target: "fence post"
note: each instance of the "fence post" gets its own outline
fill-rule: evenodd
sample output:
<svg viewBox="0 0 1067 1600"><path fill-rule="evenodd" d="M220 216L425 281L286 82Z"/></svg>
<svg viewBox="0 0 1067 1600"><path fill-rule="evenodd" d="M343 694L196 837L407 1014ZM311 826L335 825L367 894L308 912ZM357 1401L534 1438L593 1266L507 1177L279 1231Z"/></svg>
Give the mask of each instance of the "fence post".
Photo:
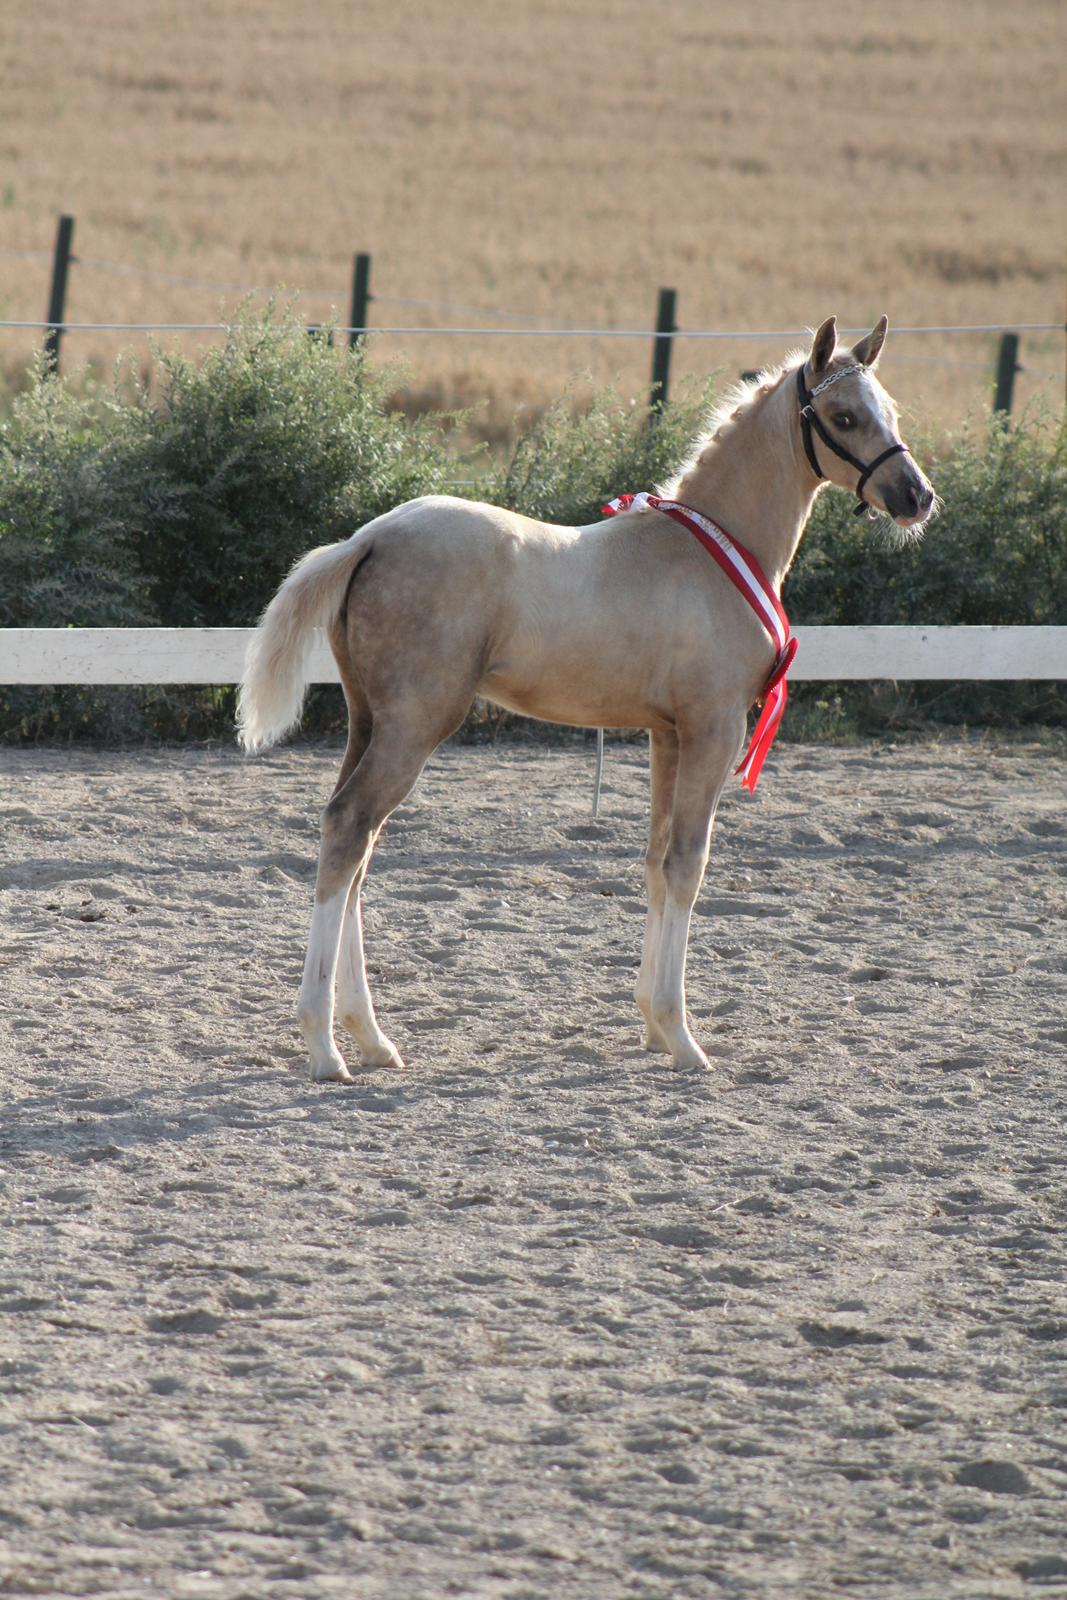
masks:
<svg viewBox="0 0 1067 1600"><path fill-rule="evenodd" d="M1011 413L1015 375L1020 369L1018 362L1018 355L1020 339L1018 334L1009 332L1003 334L1000 343L996 373L996 383L993 409L1007 414Z"/></svg>
<svg viewBox="0 0 1067 1600"><path fill-rule="evenodd" d="M653 344L652 376L649 406L650 421L667 404L671 357L675 324L676 292L673 288L661 288L658 297L656 335Z"/></svg>
<svg viewBox="0 0 1067 1600"><path fill-rule="evenodd" d="M65 315L65 304L69 265L73 258L71 249L74 225L74 217L62 214L58 220L47 320L49 325L45 340L44 351L47 364L54 371L59 372L59 353Z"/></svg>
<svg viewBox="0 0 1067 1600"><path fill-rule="evenodd" d="M349 323L349 348L355 348L368 324L369 304L371 297L369 288L371 257L366 253L357 253L354 258L352 293Z"/></svg>

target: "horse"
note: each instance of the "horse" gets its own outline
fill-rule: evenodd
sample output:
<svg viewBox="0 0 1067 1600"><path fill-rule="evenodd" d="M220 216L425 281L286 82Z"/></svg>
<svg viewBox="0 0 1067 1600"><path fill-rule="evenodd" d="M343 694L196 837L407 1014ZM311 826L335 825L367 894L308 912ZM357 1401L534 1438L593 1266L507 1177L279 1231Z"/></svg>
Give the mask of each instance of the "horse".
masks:
<svg viewBox="0 0 1067 1600"><path fill-rule="evenodd" d="M647 729L650 737L651 815L646 858L647 913L635 998L645 1023L645 1048L669 1054L678 1070L707 1069L708 1059L689 1028L685 992L685 962L692 909L706 870L717 803L745 736L747 712L765 688L776 657L765 623L689 533L644 493L609 519L578 527L547 524L496 506L436 495L411 500L372 520L349 538L311 551L296 563L265 611L249 645L237 714L239 744L250 753L272 745L298 722L306 688L308 653L317 629L326 630L348 706L348 740L337 782L322 816L314 905L297 1010L314 1081L353 1081L333 1036L335 1007L366 1068L403 1067L397 1047L378 1024L366 974L360 892L386 818L408 795L433 749L462 725L476 695L528 717L575 726ZM889 326L885 317L850 349L840 348L833 316L804 349L733 393L661 494L734 535L778 597L818 493L829 483L857 495L857 510L886 515L909 537L918 537L935 508L935 493L899 436L897 407L874 373Z"/></svg>

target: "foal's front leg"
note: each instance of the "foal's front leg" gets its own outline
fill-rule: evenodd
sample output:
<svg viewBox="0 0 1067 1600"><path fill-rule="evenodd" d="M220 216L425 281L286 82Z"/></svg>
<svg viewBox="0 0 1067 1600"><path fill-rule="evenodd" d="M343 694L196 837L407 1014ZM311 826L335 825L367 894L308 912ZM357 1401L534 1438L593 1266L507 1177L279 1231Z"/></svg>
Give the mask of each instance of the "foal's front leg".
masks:
<svg viewBox="0 0 1067 1600"><path fill-rule="evenodd" d="M648 848L645 860L647 911L640 968L635 990L635 1000L646 1022L645 1045L646 1050L670 1053L670 1048L653 1016L652 1007L657 955L659 947L666 890L663 864L669 837L678 759L678 740L673 730L650 732L651 809Z"/></svg>
<svg viewBox="0 0 1067 1600"><path fill-rule="evenodd" d="M688 1028L685 991L685 964L692 909L706 869L715 809L744 731L732 725L681 736L669 839L664 860L665 897L655 967L651 1010L653 1021L678 1068L708 1068L708 1059Z"/></svg>

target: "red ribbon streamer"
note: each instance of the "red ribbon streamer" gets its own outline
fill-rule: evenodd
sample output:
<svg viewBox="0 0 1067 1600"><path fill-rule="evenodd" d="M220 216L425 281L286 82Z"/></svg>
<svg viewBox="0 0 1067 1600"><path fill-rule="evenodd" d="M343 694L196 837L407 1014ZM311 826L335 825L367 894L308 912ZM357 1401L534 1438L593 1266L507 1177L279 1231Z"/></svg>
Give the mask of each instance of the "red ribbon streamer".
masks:
<svg viewBox="0 0 1067 1600"><path fill-rule="evenodd" d="M798 641L792 636L789 621L778 596L753 554L712 520L682 504L644 493L637 496L624 495L601 508L605 515L613 515L636 506L659 510L687 528L710 554L753 609L776 645L777 653L773 669L756 702L763 707L744 757L734 773L741 775L742 787L753 793L786 707L788 695L786 675L796 653Z"/></svg>

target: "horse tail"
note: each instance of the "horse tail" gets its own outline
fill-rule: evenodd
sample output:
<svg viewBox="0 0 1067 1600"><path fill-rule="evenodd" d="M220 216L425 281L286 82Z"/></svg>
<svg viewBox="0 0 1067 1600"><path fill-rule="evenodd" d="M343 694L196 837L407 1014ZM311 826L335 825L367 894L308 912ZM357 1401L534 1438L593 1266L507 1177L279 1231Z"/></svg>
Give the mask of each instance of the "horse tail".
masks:
<svg viewBox="0 0 1067 1600"><path fill-rule="evenodd" d="M299 721L307 688L308 660L316 630L330 625L340 613L352 578L361 561L370 553L366 527L350 539L310 551L297 562L266 609L248 645L237 707L237 742L248 752L257 752L274 744Z"/></svg>

